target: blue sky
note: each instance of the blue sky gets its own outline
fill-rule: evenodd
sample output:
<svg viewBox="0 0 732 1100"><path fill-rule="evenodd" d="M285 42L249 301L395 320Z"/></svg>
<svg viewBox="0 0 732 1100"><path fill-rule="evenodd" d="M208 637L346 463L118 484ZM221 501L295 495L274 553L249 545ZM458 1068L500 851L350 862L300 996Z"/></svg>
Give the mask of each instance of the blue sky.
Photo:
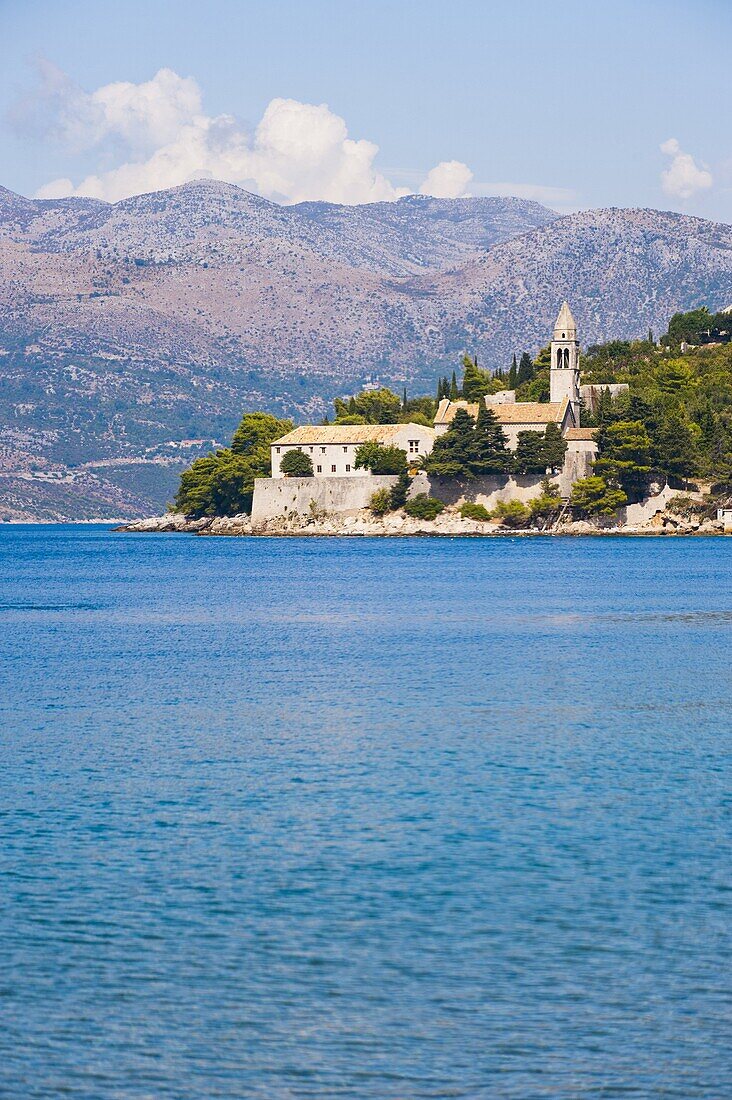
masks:
<svg viewBox="0 0 732 1100"><path fill-rule="evenodd" d="M331 0L175 0L0 0L0 38L5 46L0 74L0 183L26 194L93 194L110 199L201 175L222 176L282 202L310 198L364 201L421 189L439 194L519 193L564 209L617 205L674 209L732 222L732 68L729 57L732 23L731 0L628 0L493 3L464 0L336 3Z"/></svg>

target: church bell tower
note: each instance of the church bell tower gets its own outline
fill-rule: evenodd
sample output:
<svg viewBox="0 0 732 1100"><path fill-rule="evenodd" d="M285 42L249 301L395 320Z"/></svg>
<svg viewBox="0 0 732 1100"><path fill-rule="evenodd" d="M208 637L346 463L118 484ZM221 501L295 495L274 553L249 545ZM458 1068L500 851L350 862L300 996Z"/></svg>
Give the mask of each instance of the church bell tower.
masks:
<svg viewBox="0 0 732 1100"><path fill-rule="evenodd" d="M550 402L561 402L566 396L569 400L577 427L580 420L580 345L577 336L577 326L567 302L564 301L555 324L551 349Z"/></svg>

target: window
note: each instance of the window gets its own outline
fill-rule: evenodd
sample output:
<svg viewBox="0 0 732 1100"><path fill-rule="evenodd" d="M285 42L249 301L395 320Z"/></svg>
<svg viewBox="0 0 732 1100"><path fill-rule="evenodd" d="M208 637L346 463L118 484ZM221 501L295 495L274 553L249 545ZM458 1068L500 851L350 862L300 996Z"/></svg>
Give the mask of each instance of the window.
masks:
<svg viewBox="0 0 732 1100"><path fill-rule="evenodd" d="M332 465L331 467L331 471L332 473L336 473L336 465Z"/></svg>
<svg viewBox="0 0 732 1100"><path fill-rule="evenodd" d="M314 452L314 448L311 446L309 449L310 453L312 454Z"/></svg>
<svg viewBox="0 0 732 1100"><path fill-rule="evenodd" d="M324 454L326 453L326 449L325 447L321 447L321 453Z"/></svg>
<svg viewBox="0 0 732 1100"><path fill-rule="evenodd" d="M350 473L351 469L351 466L348 464L346 464L345 469L346 473Z"/></svg>
<svg viewBox="0 0 732 1100"><path fill-rule="evenodd" d="M317 472L318 473L322 473L322 465L318 465L316 468Z"/></svg>
<svg viewBox="0 0 732 1100"><path fill-rule="evenodd" d="M281 449L278 445L278 447L276 447L276 453L279 454L281 453Z"/></svg>
<svg viewBox="0 0 732 1100"><path fill-rule="evenodd" d="M419 449L419 440L408 440L409 448L409 453L417 453Z"/></svg>
<svg viewBox="0 0 732 1100"><path fill-rule="evenodd" d="M343 452L347 454L348 452L348 447L346 446L343 447Z"/></svg>

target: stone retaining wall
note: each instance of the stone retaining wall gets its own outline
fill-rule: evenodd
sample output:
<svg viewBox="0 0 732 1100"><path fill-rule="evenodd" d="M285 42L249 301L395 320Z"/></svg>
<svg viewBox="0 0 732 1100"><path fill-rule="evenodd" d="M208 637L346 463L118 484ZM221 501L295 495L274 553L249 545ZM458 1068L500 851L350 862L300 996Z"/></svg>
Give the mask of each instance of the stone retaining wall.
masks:
<svg viewBox="0 0 732 1100"><path fill-rule="evenodd" d="M252 514L252 525L256 527L269 520L294 514L306 516L310 514L345 514L354 513L368 507L369 500L374 491L382 487L391 488L397 480L396 476L372 476L365 477L349 477L263 478L255 480Z"/></svg>

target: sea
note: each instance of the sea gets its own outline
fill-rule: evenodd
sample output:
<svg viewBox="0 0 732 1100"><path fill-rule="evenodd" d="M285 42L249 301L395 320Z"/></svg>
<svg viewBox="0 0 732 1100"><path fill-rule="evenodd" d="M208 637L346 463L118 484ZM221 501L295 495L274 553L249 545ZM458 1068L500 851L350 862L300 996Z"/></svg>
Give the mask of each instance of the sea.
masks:
<svg viewBox="0 0 732 1100"><path fill-rule="evenodd" d="M0 1096L6 1098L203 1098L405 1100L428 1098L732 1098L732 676L732 538L211 538L117 533L105 525L0 527Z"/></svg>

